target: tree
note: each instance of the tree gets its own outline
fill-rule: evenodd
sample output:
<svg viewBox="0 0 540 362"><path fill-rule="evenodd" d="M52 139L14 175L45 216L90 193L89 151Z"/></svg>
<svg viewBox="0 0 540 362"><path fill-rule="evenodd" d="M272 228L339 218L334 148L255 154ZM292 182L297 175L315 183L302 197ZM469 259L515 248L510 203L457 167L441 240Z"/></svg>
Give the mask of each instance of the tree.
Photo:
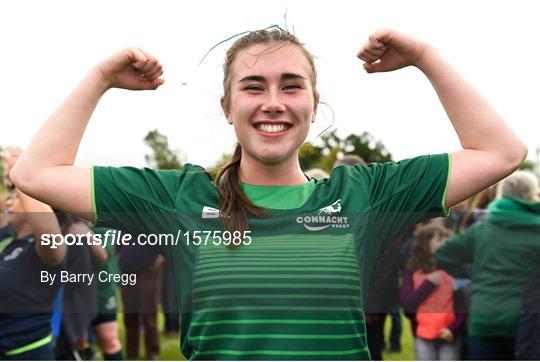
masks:
<svg viewBox="0 0 540 362"><path fill-rule="evenodd" d="M536 165L533 161L527 160L526 160L520 165L519 169L522 170L527 170L535 173Z"/></svg>
<svg viewBox="0 0 540 362"><path fill-rule="evenodd" d="M391 153L387 150L381 141L374 139L372 135L367 132L363 132L360 136L353 134L351 134L344 139L344 146L345 154L354 154L360 156L367 162L385 162L392 161Z"/></svg>
<svg viewBox="0 0 540 362"><path fill-rule="evenodd" d="M207 168L207 172L214 178L216 177L220 169L231 159L232 155L231 153L223 153L221 157L216 163L215 165L209 168Z"/></svg>
<svg viewBox="0 0 540 362"><path fill-rule="evenodd" d="M300 165L303 170L308 170L314 168L319 168L328 172L332 170L335 162L340 156L352 154L360 156L367 162L383 162L392 161L391 153L385 147L381 141L376 140L367 132L362 133L361 135L351 134L342 140L336 133L336 129L321 136L320 141L318 145L307 142L302 145L299 150L299 157ZM221 166L230 159L231 154L225 153L221 158L214 166L207 170L214 177Z"/></svg>
<svg viewBox="0 0 540 362"><path fill-rule="evenodd" d="M321 167L314 166L323 158L322 147L315 146L307 141L300 147L299 151L299 155L300 165L303 170L308 170L314 168L319 168Z"/></svg>
<svg viewBox="0 0 540 362"><path fill-rule="evenodd" d="M343 155L356 155L361 157L367 162L386 162L392 160L391 154L385 147L381 141L375 140L371 134L364 132L361 135L351 134L342 140L336 133L336 130L333 131L320 137L322 145L314 145L308 142L303 145L300 149L300 162L302 169L307 170L313 168L319 168L324 170L330 172L336 160Z"/></svg>
<svg viewBox="0 0 540 362"><path fill-rule="evenodd" d="M180 169L182 165L180 159L180 155L179 151L174 151L170 150L167 136L163 135L156 129L148 132L144 139L145 144L152 149L152 155L145 155L146 162L152 167L160 169Z"/></svg>

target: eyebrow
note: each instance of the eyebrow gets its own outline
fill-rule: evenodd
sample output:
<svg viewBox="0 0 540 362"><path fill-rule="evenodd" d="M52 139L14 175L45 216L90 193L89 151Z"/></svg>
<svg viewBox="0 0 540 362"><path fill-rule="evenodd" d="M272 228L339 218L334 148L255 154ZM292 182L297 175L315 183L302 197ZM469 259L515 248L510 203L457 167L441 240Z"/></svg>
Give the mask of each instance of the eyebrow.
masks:
<svg viewBox="0 0 540 362"><path fill-rule="evenodd" d="M239 80L238 83L248 82L250 81L265 82L266 78L260 75L250 75L245 77L244 77ZM306 79L306 78L300 75L293 73L283 73L280 78L282 81L285 80L302 79Z"/></svg>

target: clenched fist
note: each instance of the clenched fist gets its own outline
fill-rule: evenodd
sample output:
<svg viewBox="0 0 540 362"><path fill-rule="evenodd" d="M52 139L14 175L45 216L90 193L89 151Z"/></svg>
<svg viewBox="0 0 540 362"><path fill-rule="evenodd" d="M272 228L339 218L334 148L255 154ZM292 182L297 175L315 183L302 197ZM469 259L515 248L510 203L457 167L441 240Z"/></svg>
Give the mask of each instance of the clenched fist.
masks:
<svg viewBox="0 0 540 362"><path fill-rule="evenodd" d="M120 88L132 90L154 90L165 82L160 76L163 74L162 66L160 62L151 54L139 48L133 47L128 47L108 58L95 67L94 69L105 83L107 88Z"/></svg>
<svg viewBox="0 0 540 362"><path fill-rule="evenodd" d="M431 46L408 35L389 29L381 29L370 35L367 41L357 55L360 59L364 61L363 67L368 73L393 71L410 65L419 66L423 58L427 52L433 50Z"/></svg>

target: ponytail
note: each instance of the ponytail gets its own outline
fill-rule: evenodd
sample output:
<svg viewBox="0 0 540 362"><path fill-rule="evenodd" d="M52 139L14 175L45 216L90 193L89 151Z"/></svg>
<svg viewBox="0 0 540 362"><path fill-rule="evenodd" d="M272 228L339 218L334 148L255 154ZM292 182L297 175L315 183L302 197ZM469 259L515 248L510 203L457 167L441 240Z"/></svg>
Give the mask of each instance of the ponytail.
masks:
<svg viewBox="0 0 540 362"><path fill-rule="evenodd" d="M224 229L232 233L236 231L240 231L242 235L249 229L248 212L256 216L261 217L267 216L267 210L252 203L244 193L239 183L239 174L242 151L241 145L237 144L232 158L221 168L216 177L215 181L216 187L220 195L219 207L221 215L221 222ZM233 250L237 245L231 243L229 247Z"/></svg>

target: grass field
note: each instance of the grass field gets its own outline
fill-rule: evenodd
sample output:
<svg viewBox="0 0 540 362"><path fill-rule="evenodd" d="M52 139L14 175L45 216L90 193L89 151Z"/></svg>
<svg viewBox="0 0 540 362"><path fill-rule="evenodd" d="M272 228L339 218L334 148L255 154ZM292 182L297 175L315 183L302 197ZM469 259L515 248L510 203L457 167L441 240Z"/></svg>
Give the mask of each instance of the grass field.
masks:
<svg viewBox="0 0 540 362"><path fill-rule="evenodd" d="M160 338L160 359L163 360L185 360L185 359L180 352L180 345L179 336L174 338L168 337L161 333ZM123 322L123 314L118 312L119 331L121 340L124 347L125 345L125 336ZM141 335L140 348L140 359L145 361L144 348L144 342ZM162 313L158 313L158 325L161 331L163 331L164 319ZM96 350L98 349L96 346Z"/></svg>
<svg viewBox="0 0 540 362"><path fill-rule="evenodd" d="M401 347L401 353L395 353L383 352L383 360L415 360L414 355L414 348L413 339L410 326L408 319L401 315L402 324ZM179 338L170 338L163 335L160 336L160 360L185 360L180 351L179 342ZM122 318L122 314L119 312L119 324L122 343L125 347L125 337ZM385 336L389 336L390 326L390 318L387 318L385 325ZM163 316L160 312L158 316L160 329L163 330ZM142 351L144 344L142 339L141 342L141 359L144 359L144 355Z"/></svg>
<svg viewBox="0 0 540 362"><path fill-rule="evenodd" d="M408 361L415 360L414 349L414 343L409 320L400 313L402 325L401 342L401 352L397 353L383 352L383 360L406 360ZM385 336L388 342L388 337L390 334L391 320L388 316L385 323Z"/></svg>

